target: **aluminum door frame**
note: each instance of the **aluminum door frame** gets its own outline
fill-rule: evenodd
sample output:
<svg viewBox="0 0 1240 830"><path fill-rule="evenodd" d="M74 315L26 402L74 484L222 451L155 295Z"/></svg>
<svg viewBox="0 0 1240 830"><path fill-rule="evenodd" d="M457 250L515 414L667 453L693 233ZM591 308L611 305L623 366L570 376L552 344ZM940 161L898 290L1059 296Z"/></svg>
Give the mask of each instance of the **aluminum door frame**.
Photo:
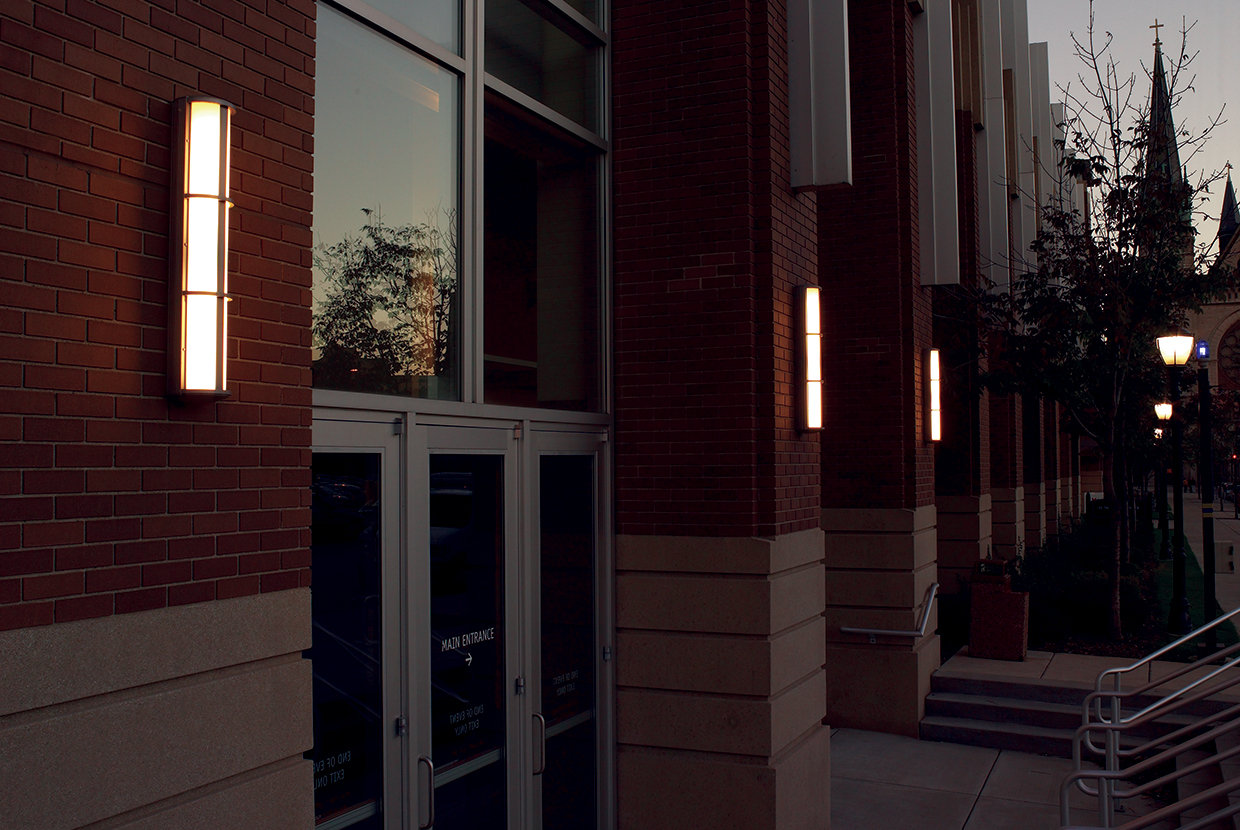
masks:
<svg viewBox="0 0 1240 830"><path fill-rule="evenodd" d="M406 643L404 638L406 606L401 588L406 566L401 552L404 538L402 505L407 501L405 482L405 453L397 418L382 420L352 417L352 413L325 413L312 421L312 453L376 453L381 456L381 557L380 586L382 607L383 703L382 723L386 723L383 759L382 809L384 830L402 830L410 825L410 811L417 816L417 784L410 795L410 766L409 749L417 738L412 724L404 735L398 727L398 718L408 722L407 690L408 672L405 666Z"/></svg>
<svg viewBox="0 0 1240 830"><path fill-rule="evenodd" d="M512 418L505 407L487 418L454 417L440 412L392 411L315 407L313 450L351 451L370 449L337 439L340 429L369 429L385 450L395 441L395 463L384 468L385 486L391 473L397 475L395 509L384 513L385 563L394 538L399 547L396 578L389 582L384 571L385 637L391 612L401 636L394 656L385 642L384 658L402 665L392 718L405 717L408 735L399 754L398 797L402 804L402 823L385 818L385 830L416 827L426 816L426 805L419 800L426 787L417 757L430 754L430 649L412 646L430 639L429 536L413 529L429 527L429 456L433 451L448 454L501 454L504 458L505 621L518 636L508 636L505 647L505 676L511 685L519 675L526 679L526 695L518 696L510 685L506 735L512 760L507 775L510 826L514 829L538 827L540 799L535 803L533 780L533 712L540 709L537 660L538 617L531 611L538 603L528 564L538 557L538 458L544 454L594 454L596 461L596 636L599 653L596 668L598 829L611 830L615 827L615 647L613 466L608 423L583 423L573 412L563 421L540 417ZM385 797L391 797L390 777L385 766ZM398 596L395 606L388 598L393 589ZM385 717L388 684L385 678Z"/></svg>
<svg viewBox="0 0 1240 830"><path fill-rule="evenodd" d="M523 446L529 475L525 482L527 522L522 555L529 582L526 620L530 654L528 660L531 688L538 690L539 698L530 697L531 712L541 709L541 555L540 532L541 494L541 457L550 455L587 456L594 458L595 650L594 663L596 746L596 827L606 830L614 826L614 775L615 745L614 722L614 571L611 528L612 524L611 473L607 430L527 422L525 434L531 437ZM541 828L541 785L535 781L528 827Z"/></svg>
<svg viewBox="0 0 1240 830"><path fill-rule="evenodd" d="M506 634L504 641L505 723L506 794L509 830L527 827L523 817L528 813L528 787L521 785L529 761L529 729L521 730L522 696L516 694L517 677L523 677L522 642L520 623L522 577L518 566L522 524L520 486L523 477L515 430L511 422L422 423L410 427L409 453L410 497L406 504L409 526L414 529L407 545L409 565L407 584L411 614L409 634L411 643L431 643L430 549L429 530L429 486L431 454L500 456L503 460L504 523L503 536L504 622ZM417 646L410 653L411 670L420 672L425 681L414 687L413 709L421 727L417 753L431 758L431 735L430 648Z"/></svg>

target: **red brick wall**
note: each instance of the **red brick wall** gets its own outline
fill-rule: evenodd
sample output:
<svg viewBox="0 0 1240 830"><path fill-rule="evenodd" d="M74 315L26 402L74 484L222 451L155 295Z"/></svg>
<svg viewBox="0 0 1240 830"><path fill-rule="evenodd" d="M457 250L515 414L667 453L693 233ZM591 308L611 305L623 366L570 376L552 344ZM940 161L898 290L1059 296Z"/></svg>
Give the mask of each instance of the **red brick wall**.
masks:
<svg viewBox="0 0 1240 830"><path fill-rule="evenodd" d="M930 289L920 287L913 44L908 8L904 0L853 0L849 3L853 171L854 183L819 193L819 244L824 303L824 361L826 409L822 482L824 508L910 508L934 503L933 449L923 434L921 388L923 352L931 345L932 323Z"/></svg>
<svg viewBox="0 0 1240 830"><path fill-rule="evenodd" d="M1023 432L1022 403L1020 395L1004 395L989 393L990 409L991 478L993 488L1013 489L1024 485Z"/></svg>
<svg viewBox="0 0 1240 830"><path fill-rule="evenodd" d="M1060 431L1060 416L1061 408L1059 404L1049 400L1044 403L1043 412L1044 423L1043 430L1044 449L1043 454L1044 478L1045 482L1053 482L1060 478L1060 455L1059 451Z"/></svg>
<svg viewBox="0 0 1240 830"><path fill-rule="evenodd" d="M1023 480L1026 485L1038 485L1045 480L1043 399L1022 394L1022 424Z"/></svg>
<svg viewBox="0 0 1240 830"><path fill-rule="evenodd" d="M655 0L618 0L613 9L615 300L616 492L618 532L631 534L772 535L819 525L818 439L798 435L794 427L792 304L796 285L814 282L817 268L815 197L789 191L786 8L782 3L739 0L709 4Z"/></svg>
<svg viewBox="0 0 1240 830"><path fill-rule="evenodd" d="M0 6L0 579L0 630L288 589L308 583L310 236L313 105L314 3L310 0L100 0L5 0ZM233 136L230 336L228 401L177 406L164 399L171 100L194 92L221 97L237 106Z"/></svg>

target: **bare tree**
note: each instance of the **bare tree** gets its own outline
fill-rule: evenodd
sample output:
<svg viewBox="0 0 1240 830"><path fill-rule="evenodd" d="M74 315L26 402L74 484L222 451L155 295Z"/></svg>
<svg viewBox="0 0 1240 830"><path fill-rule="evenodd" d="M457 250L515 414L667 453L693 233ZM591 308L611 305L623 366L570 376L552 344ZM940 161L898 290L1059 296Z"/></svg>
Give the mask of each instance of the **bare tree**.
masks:
<svg viewBox="0 0 1240 830"><path fill-rule="evenodd" d="M1192 82L1186 71L1192 59L1186 47L1189 25L1181 29L1181 49L1166 72L1160 47L1149 75L1154 91L1147 102L1134 75L1122 76L1110 54L1111 34L1096 31L1092 1L1087 37L1072 39L1084 69L1077 86L1060 87L1066 99L1061 168L1053 172L1064 194L1070 185L1084 189L1083 205L1058 197L1042 207L1040 231L1033 245L1038 266L1018 269L1011 291L988 299L989 320L999 332L987 382L991 387L1043 396L1063 404L1080 432L1097 442L1102 456L1104 497L1111 507L1110 626L1113 637L1121 637L1120 590L1126 481L1122 457L1135 424L1148 424L1152 399L1161 396L1163 373L1153 340L1230 287L1233 278L1208 264L1208 245L1196 241L1192 215L1220 171L1201 173L1191 182L1179 158L1183 149L1191 161L1220 120L1216 118L1196 135L1172 127L1171 111Z"/></svg>
<svg viewBox="0 0 1240 830"><path fill-rule="evenodd" d="M433 211L425 223L395 227L385 225L378 210L362 209L366 218L358 236L348 236L333 245L319 245L312 252L323 294L316 304L313 328L315 386L411 395L418 378L454 378L455 300L458 288L456 211Z"/></svg>

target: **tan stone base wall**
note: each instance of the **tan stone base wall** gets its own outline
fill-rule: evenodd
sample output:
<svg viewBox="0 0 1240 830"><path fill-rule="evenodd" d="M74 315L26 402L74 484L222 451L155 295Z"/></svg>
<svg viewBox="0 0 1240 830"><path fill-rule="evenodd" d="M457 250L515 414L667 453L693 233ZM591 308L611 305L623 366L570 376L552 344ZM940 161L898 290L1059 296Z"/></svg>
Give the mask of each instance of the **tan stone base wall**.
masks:
<svg viewBox="0 0 1240 830"><path fill-rule="evenodd" d="M822 526L826 535L827 719L834 726L845 726L917 736L931 674L939 665L939 638L933 633L937 627L937 603L933 606L924 637L880 636L871 644L866 635L842 632L842 626L904 631L915 629L930 587L937 579L937 542L935 506L913 509L823 510Z"/></svg>
<svg viewBox="0 0 1240 830"><path fill-rule="evenodd" d="M780 756L763 761L747 756L733 756L621 745L617 759L619 786L618 801L621 827L652 828L700 828L733 827L749 830L821 830L830 826L830 730L818 724ZM664 794L662 798L650 798L652 791Z"/></svg>
<svg viewBox="0 0 1240 830"><path fill-rule="evenodd" d="M309 589L300 589L207 603L1 632L0 728L0 825L13 828L171 830L206 827L309 828L313 823L312 764L301 756L313 743L310 663L300 657L311 641Z"/></svg>
<svg viewBox="0 0 1240 830"><path fill-rule="evenodd" d="M993 555L998 558L1011 559L1024 549L1026 543L1024 487L1002 488L991 489L992 509Z"/></svg>
<svg viewBox="0 0 1240 830"><path fill-rule="evenodd" d="M941 665L940 640L937 634L928 634L911 648L840 646L830 643L827 648L828 688L828 716L833 725L919 737L919 725L925 714L925 698L929 694L931 674Z"/></svg>
<svg viewBox="0 0 1240 830"><path fill-rule="evenodd" d="M619 827L670 828L737 826L785 830L829 825L829 730L822 725L826 687L822 664L825 642L822 532L813 530L770 539L626 536L617 537L617 791Z"/></svg>
<svg viewBox="0 0 1240 830"><path fill-rule="evenodd" d="M976 562L990 555L993 543L992 502L990 493L979 496L940 496L936 499L937 517L937 570L941 594L958 594L967 585Z"/></svg>

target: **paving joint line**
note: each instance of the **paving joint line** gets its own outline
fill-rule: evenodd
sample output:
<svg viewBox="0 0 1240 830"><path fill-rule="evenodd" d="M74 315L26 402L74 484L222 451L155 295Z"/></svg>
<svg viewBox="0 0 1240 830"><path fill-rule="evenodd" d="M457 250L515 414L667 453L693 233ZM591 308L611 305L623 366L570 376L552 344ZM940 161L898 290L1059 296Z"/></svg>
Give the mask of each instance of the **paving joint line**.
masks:
<svg viewBox="0 0 1240 830"><path fill-rule="evenodd" d="M961 827L962 830L967 827L992 775L1004 750L999 750L996 754L990 768L982 785L979 789L970 808L970 810Z"/></svg>

